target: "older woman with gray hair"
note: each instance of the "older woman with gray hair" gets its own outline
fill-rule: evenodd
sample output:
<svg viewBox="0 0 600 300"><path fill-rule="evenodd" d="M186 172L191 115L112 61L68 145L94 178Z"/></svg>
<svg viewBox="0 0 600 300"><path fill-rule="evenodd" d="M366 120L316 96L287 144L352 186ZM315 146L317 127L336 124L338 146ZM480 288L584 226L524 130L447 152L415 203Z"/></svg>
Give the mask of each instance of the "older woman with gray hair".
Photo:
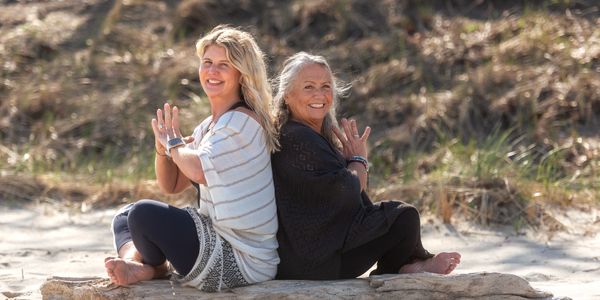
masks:
<svg viewBox="0 0 600 300"><path fill-rule="evenodd" d="M368 167L367 139L370 133L369 126L360 134L355 120L341 119L341 130L336 127L335 107L338 96L348 90L348 86L339 85L327 62L323 57L300 52L287 59L279 76L277 92L274 98L276 126L279 131L280 150L272 155L272 163L279 223L277 237L279 244L278 251L281 261L278 267L277 279L335 279L354 278L366 272L377 262L377 268L370 274L428 272L446 274L451 273L460 262L460 254L453 252L433 255L423 248L420 236L420 219L418 211L412 206L400 201L387 201L373 204L365 191L367 183Z"/></svg>

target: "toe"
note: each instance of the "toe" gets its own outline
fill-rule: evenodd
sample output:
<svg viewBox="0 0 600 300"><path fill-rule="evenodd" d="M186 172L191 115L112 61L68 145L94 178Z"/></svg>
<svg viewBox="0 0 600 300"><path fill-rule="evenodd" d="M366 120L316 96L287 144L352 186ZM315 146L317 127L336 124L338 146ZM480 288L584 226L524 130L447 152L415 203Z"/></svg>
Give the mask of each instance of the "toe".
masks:
<svg viewBox="0 0 600 300"><path fill-rule="evenodd" d="M456 265L452 264L451 263L445 273L446 274L450 274L456 267Z"/></svg>
<svg viewBox="0 0 600 300"><path fill-rule="evenodd" d="M113 270L115 266L115 265L114 261L110 260L106 262L105 263L105 268L108 272L108 270Z"/></svg>

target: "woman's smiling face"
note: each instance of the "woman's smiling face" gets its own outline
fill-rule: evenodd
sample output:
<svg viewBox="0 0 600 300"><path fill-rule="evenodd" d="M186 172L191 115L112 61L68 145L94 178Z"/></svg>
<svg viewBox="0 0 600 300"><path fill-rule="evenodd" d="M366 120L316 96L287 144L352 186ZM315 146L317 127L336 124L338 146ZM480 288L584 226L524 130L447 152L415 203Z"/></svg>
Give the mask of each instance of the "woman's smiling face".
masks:
<svg viewBox="0 0 600 300"><path fill-rule="evenodd" d="M285 100L289 108L292 119L303 123L309 126L320 133L323 121L332 105L333 97L333 89L332 76L328 69L321 65L312 63L302 67L293 81L285 98Z"/></svg>
<svg viewBox="0 0 600 300"><path fill-rule="evenodd" d="M202 87L207 96L212 100L220 100L218 99L230 100L233 98L239 99L240 95L240 80L241 74L227 58L225 48L217 45L212 45L207 47L201 59L199 70L199 76Z"/></svg>

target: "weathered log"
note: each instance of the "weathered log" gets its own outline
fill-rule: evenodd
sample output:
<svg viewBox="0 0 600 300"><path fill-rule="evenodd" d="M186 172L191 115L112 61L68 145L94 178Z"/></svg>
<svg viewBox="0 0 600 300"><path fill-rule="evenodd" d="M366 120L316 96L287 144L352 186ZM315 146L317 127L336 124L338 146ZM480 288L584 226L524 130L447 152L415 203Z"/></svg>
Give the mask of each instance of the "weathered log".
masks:
<svg viewBox="0 0 600 300"><path fill-rule="evenodd" d="M112 286L107 278L77 278L55 277L50 278L41 286L41 292L44 299L52 300L57 299L92 300L135 299L285 299L388 299L392 298L413 299L552 299L552 294L532 288L527 281L515 275L496 273L479 273L448 275L444 276L435 274L422 273L416 274L381 275L358 279L327 281L277 280L254 285L227 290L219 293L205 293L193 288L186 287L169 280L153 280L126 287Z"/></svg>

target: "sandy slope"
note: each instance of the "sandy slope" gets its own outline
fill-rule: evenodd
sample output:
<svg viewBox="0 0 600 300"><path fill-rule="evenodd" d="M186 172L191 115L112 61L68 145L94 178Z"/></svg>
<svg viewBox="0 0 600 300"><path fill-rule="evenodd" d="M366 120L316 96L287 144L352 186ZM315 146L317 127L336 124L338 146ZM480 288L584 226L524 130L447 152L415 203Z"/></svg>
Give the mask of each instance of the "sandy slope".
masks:
<svg viewBox="0 0 600 300"><path fill-rule="evenodd" d="M511 228L490 230L464 223L453 226L444 225L427 216L423 218L423 238L425 246L431 251L455 250L463 254L463 262L457 271L461 273L488 271L513 273L528 279L534 287L551 292L556 296L568 296L574 299L600 299L600 235L595 235L600 226L596 210L586 213L571 211L563 216L563 221L572 227L569 233L558 234L549 239L547 234L532 233L517 236ZM95 211L84 213L46 204L28 208L11 208L0 205L0 297L16 297L20 299L40 299L39 286L49 276L104 276L102 261L105 256L113 252L109 225L115 209Z"/></svg>

